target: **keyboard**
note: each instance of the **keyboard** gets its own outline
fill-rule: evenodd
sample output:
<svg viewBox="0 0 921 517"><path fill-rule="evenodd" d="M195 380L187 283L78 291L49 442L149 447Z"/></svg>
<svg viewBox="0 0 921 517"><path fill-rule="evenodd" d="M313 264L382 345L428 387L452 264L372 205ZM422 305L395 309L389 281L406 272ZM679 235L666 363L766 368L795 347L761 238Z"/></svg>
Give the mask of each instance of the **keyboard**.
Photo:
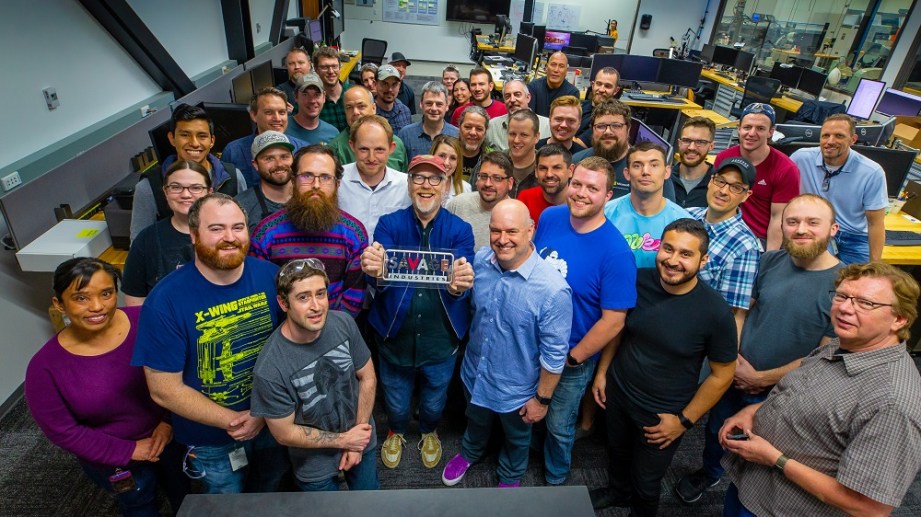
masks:
<svg viewBox="0 0 921 517"><path fill-rule="evenodd" d="M648 102L654 102L672 104L683 104L683 100L661 95L641 93L626 93L625 96L628 100Z"/></svg>
<svg viewBox="0 0 921 517"><path fill-rule="evenodd" d="M906 231L886 230L885 244L891 246L921 246L921 233L910 231Z"/></svg>

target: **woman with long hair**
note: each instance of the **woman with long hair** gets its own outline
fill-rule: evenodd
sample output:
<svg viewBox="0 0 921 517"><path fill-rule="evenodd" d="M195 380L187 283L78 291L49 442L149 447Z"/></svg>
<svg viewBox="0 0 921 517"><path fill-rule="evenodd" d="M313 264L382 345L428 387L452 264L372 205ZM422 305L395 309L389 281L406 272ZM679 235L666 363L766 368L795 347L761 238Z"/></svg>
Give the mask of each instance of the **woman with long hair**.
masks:
<svg viewBox="0 0 921 517"><path fill-rule="evenodd" d="M442 205L455 196L465 192L470 192L472 188L469 182L465 182L461 174L456 174L458 164L462 158L462 144L458 138L442 134L435 137L429 153L436 156L440 157L445 163L449 180L450 188L446 191Z"/></svg>

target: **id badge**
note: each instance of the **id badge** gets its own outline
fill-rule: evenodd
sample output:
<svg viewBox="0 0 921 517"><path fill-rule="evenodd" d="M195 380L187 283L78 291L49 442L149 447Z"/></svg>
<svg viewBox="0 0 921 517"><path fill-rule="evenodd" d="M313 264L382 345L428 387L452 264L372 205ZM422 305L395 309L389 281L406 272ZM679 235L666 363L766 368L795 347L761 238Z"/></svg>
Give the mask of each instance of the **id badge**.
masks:
<svg viewBox="0 0 921 517"><path fill-rule="evenodd" d="M108 478L115 493L120 494L135 490L136 488L136 483L130 470L126 470L116 469L115 473Z"/></svg>
<svg viewBox="0 0 921 517"><path fill-rule="evenodd" d="M234 472L248 465L248 461L245 450L242 446L230 452L228 456L231 464L232 470Z"/></svg>

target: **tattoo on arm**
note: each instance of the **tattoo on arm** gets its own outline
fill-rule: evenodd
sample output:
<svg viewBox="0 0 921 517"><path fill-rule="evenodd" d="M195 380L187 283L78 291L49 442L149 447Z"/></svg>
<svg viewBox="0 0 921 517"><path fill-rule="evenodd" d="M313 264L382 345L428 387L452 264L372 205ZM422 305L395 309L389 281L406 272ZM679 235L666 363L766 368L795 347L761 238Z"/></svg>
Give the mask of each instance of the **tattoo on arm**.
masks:
<svg viewBox="0 0 921 517"><path fill-rule="evenodd" d="M321 445L329 445L333 443L338 439L339 433L331 432L306 426L301 426L303 433L308 440Z"/></svg>

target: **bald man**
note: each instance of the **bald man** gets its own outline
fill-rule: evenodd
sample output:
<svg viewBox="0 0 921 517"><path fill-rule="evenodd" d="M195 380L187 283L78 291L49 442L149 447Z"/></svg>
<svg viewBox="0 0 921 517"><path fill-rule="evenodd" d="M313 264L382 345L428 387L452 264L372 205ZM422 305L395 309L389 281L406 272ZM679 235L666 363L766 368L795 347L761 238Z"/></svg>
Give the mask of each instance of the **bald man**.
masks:
<svg viewBox="0 0 921 517"><path fill-rule="evenodd" d="M578 89L565 79L569 69L568 58L561 52L553 53L547 63L545 76L527 83L531 95L530 108L539 115L549 117L551 104L558 96L571 95L579 98L580 94Z"/></svg>
<svg viewBox="0 0 921 517"><path fill-rule="evenodd" d="M565 363L572 320L571 290L558 270L539 256L531 242L535 228L526 206L520 200L502 200L494 207L490 221L490 247L481 249L476 255L474 265L476 284L473 294L474 317L468 348L463 360L461 375L468 403L467 414L468 422L460 452L446 464L442 480L448 487L460 483L471 464L483 458L490 437L492 421L497 417L502 426L505 438L499 457L498 487L517 487L527 468L532 425L544 418Z"/></svg>

